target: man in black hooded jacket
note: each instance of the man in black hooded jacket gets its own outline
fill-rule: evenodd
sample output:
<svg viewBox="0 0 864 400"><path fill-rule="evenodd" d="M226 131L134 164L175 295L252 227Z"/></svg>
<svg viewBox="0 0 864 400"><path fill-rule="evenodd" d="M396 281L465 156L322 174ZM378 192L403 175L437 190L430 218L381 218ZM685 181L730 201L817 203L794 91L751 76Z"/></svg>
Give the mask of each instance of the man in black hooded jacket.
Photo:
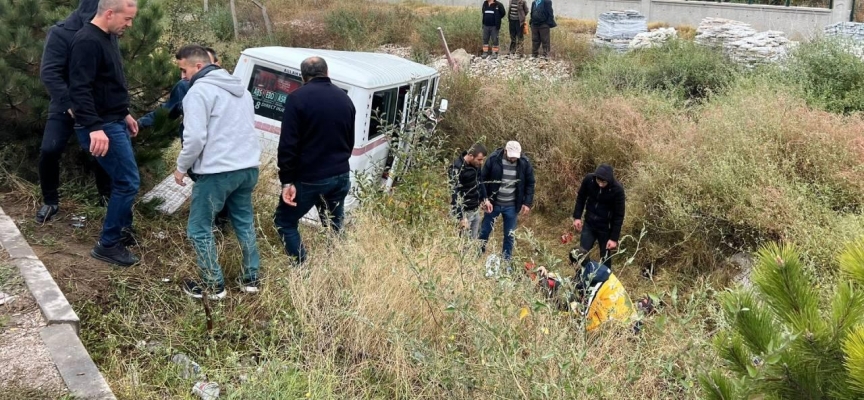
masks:
<svg viewBox="0 0 864 400"><path fill-rule="evenodd" d="M470 239L478 239L480 226L483 214L480 208L481 199L485 199L485 187L479 182L480 169L484 163L487 150L482 144L476 143L467 151L462 153L450 166L448 170L451 186L451 213L459 222L460 232L468 231Z"/></svg>
<svg viewBox="0 0 864 400"><path fill-rule="evenodd" d="M77 9L64 20L51 27L47 33L40 70L40 77L50 96L49 111L40 151L39 166L40 185L43 197L43 206L37 211L36 220L39 224L51 219L59 210L59 194L60 160L67 143L74 132L74 118L69 92L69 59L72 40L76 33L95 16L99 0L81 0ZM98 191L104 200L111 194L111 179L100 165L90 156L91 166L95 172Z"/></svg>
<svg viewBox="0 0 864 400"><path fill-rule="evenodd" d="M618 243L625 214L625 191L623 186L615 179L613 169L609 164L601 164L594 173L587 175L583 180L579 189L573 215L574 220L573 225L577 231L581 231L580 247L588 252L597 242L599 247L602 263L611 269L611 259L610 252L618 247Z"/></svg>

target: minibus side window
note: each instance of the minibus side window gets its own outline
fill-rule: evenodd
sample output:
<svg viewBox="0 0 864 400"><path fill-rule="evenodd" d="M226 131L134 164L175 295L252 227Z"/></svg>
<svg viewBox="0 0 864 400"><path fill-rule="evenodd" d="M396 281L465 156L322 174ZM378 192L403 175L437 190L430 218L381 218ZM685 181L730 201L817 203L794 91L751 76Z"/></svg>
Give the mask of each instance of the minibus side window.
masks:
<svg viewBox="0 0 864 400"><path fill-rule="evenodd" d="M397 89L394 88L375 92L372 97L371 109L369 127L369 135L368 140L374 139L384 134L388 126L392 126L396 122Z"/></svg>
<svg viewBox="0 0 864 400"><path fill-rule="evenodd" d="M255 65L249 82L248 91L252 94L254 109L256 114L262 117L278 121L282 121L285 105L289 94L303 86L300 78L292 75L259 65Z"/></svg>

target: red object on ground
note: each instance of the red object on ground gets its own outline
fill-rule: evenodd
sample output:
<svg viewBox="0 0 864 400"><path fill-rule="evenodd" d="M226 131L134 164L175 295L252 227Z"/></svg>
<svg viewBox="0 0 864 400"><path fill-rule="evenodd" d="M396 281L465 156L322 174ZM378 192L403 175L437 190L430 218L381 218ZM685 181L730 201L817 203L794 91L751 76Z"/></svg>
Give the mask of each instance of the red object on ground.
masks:
<svg viewBox="0 0 864 400"><path fill-rule="evenodd" d="M562 235L560 239L562 244L566 244L572 241L573 237L572 233L568 232L563 235Z"/></svg>

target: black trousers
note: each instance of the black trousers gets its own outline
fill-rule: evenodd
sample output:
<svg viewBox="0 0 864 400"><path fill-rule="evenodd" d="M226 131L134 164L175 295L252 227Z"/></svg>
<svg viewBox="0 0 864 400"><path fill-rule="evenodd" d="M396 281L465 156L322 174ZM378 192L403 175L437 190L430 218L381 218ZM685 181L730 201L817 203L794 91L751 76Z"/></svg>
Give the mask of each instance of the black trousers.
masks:
<svg viewBox="0 0 864 400"><path fill-rule="evenodd" d="M509 22L509 29L510 39L509 54L523 54L523 48L524 34L522 26L518 20L514 20L510 19Z"/></svg>
<svg viewBox="0 0 864 400"><path fill-rule="evenodd" d="M66 113L50 113L47 121L40 150L39 171L40 184L44 204L53 205L59 205L59 195L58 190L60 183L60 161L70 137L74 135L74 120ZM97 189L100 195L110 198L111 192L111 178L91 155L88 155L87 167L95 173Z"/></svg>
<svg viewBox="0 0 864 400"><path fill-rule="evenodd" d="M611 254L610 250L606 249L607 242L610 240L610 233L607 227L602 227L599 229L587 223L584 223L580 239L580 247L587 251L591 250L595 243L597 243L600 256L600 262L611 269L612 265Z"/></svg>
<svg viewBox="0 0 864 400"><path fill-rule="evenodd" d="M550 27L544 24L539 26L531 26L532 38L532 56L538 56L538 52L541 45L542 44L544 56L549 56L550 50Z"/></svg>

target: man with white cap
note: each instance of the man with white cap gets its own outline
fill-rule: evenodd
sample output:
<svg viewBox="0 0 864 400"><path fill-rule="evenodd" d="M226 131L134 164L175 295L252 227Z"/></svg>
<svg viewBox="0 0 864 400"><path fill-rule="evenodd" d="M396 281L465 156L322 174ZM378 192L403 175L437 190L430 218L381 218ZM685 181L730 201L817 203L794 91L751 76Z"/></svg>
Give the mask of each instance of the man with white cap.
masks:
<svg viewBox="0 0 864 400"><path fill-rule="evenodd" d="M514 232L516 228L518 214L525 215L529 213L533 203L535 180L533 168L530 162L522 153L521 145L515 141L508 141L504 149L500 148L488 156L481 172L481 183L485 188L486 197L483 202L484 216L481 229L480 238L483 243L482 251L484 251L495 221L499 215L503 216L504 234L502 251L504 260L509 261L511 257L514 243Z"/></svg>

